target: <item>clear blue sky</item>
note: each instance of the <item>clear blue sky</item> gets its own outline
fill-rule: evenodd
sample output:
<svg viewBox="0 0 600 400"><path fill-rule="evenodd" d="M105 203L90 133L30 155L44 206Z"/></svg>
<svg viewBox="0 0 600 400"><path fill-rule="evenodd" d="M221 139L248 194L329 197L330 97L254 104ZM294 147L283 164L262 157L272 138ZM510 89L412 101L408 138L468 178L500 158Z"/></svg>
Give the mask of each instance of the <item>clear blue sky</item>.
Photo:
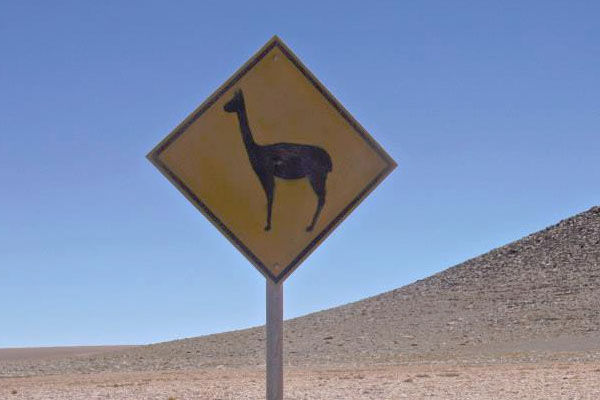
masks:
<svg viewBox="0 0 600 400"><path fill-rule="evenodd" d="M600 3L593 1L489 1L295 2L284 6L282 2L114 1L0 1L0 347L154 342L258 325L264 323L264 279L145 158L145 154L272 36L278 34L315 74L400 164L397 169L285 283L285 314L289 318L397 288L516 239L600 203Z"/></svg>

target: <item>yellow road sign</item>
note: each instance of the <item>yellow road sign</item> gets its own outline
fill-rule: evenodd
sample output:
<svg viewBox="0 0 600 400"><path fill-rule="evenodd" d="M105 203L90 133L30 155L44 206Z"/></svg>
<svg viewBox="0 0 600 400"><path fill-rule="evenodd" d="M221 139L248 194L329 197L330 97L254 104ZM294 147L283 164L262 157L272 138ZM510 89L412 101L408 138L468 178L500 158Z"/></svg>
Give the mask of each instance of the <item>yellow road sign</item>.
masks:
<svg viewBox="0 0 600 400"><path fill-rule="evenodd" d="M308 70L279 38L274 37L213 94L147 155L152 162L266 277L276 282L284 280L332 231L396 166L395 162Z"/></svg>

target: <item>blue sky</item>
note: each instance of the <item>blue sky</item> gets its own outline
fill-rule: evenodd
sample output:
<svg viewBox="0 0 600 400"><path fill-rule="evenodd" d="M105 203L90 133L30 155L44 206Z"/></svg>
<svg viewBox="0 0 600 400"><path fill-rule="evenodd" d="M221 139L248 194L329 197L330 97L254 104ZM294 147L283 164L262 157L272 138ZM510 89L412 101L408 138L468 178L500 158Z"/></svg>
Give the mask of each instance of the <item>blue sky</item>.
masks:
<svg viewBox="0 0 600 400"><path fill-rule="evenodd" d="M600 203L600 50L600 7L597 2L510 1L346 2L221 2L94 1L0 2L0 183L0 347L135 343L148 343L264 324L264 279L145 158L146 153L276 33L398 162L398 168L285 283L285 315L291 317L353 301L413 282Z"/></svg>

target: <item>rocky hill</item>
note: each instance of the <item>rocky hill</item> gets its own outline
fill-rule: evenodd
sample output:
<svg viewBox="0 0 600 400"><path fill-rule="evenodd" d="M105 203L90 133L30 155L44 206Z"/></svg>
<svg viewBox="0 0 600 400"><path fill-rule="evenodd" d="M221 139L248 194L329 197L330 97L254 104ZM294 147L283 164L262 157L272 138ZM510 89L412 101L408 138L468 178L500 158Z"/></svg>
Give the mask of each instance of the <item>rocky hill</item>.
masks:
<svg viewBox="0 0 600 400"><path fill-rule="evenodd" d="M357 363L394 363L432 361L494 362L506 358L571 357L600 359L600 207L596 207L536 233L407 286L368 299L287 321L285 325L285 363L293 365L323 365ZM264 326L244 330L151 345L90 357L35 363L0 362L0 375L24 375L67 370L83 372L103 370L153 370L191 368L224 365L264 365Z"/></svg>

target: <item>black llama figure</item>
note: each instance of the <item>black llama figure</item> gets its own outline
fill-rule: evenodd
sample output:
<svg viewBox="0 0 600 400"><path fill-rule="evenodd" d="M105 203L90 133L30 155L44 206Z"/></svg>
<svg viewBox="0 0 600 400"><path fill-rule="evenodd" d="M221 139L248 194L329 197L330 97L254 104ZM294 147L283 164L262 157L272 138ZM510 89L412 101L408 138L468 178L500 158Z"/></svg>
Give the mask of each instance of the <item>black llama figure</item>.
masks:
<svg viewBox="0 0 600 400"><path fill-rule="evenodd" d="M318 199L318 204L310 225L305 230L312 231L326 199L326 182L327 174L332 171L332 163L329 154L322 148L310 145L287 143L279 143L268 145L259 145L254 141L249 124L242 91L238 89L231 100L224 105L224 111L231 113L237 113L241 132L250 162L264 189L267 200L267 223L264 229L268 232L271 228L271 215L276 177L289 180L307 177Z"/></svg>

